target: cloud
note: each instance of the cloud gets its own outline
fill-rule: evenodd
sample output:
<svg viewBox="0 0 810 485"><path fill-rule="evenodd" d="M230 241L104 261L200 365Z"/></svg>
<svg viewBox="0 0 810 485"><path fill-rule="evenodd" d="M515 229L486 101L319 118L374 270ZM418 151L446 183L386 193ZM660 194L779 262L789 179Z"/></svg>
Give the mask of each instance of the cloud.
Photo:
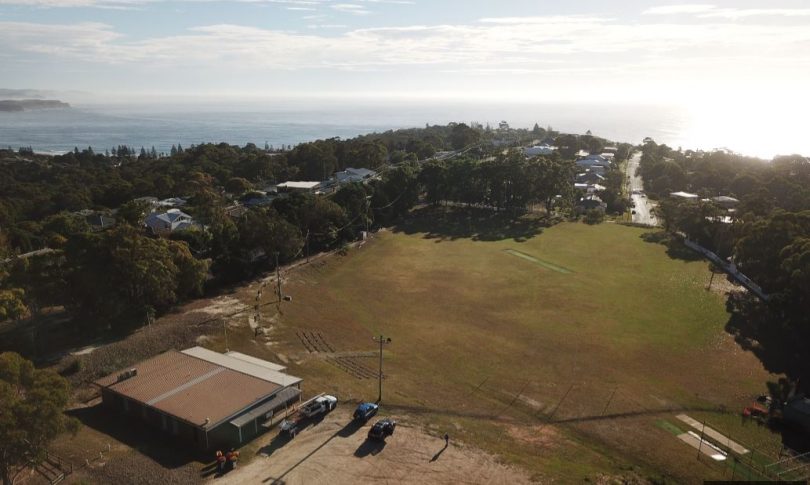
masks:
<svg viewBox="0 0 810 485"><path fill-rule="evenodd" d="M346 28L347 26L343 24L309 24L306 28L313 29L339 29Z"/></svg>
<svg viewBox="0 0 810 485"><path fill-rule="evenodd" d="M770 16L785 17L805 17L810 16L810 9L772 8L750 8L746 9L738 8L721 8L711 4L677 4L672 5L653 7L641 12L645 15L665 15L688 14L694 15L700 18L716 18L737 19L751 17L766 17Z"/></svg>
<svg viewBox="0 0 810 485"><path fill-rule="evenodd" d="M706 18L721 18L736 19L750 17L766 17L770 16L789 17L805 17L810 16L810 9L781 9L777 8L763 9L744 9L723 8L716 9L700 14L699 17Z"/></svg>
<svg viewBox="0 0 810 485"><path fill-rule="evenodd" d="M791 59L800 69L807 69L807 47L810 43L810 28L806 25L761 25L707 22L695 23L633 23L604 18L575 16L485 18L473 24L435 25L357 29L339 33L319 33L317 29L341 29L345 25L324 21L311 23L307 33L283 31L228 24L199 26L173 35L134 39L116 32L113 27L99 22L63 25L14 22L0 22L0 50L22 59L33 53L58 60L78 60L95 64L139 64L192 68L201 70L251 67L267 70L334 69L346 70L391 69L419 66L437 70L525 72L578 73L583 65L590 70L612 73L640 65L647 69L677 69L680 76L694 66L712 69L705 59L715 59L718 66L729 58L742 59L737 64L746 68Z"/></svg>
<svg viewBox="0 0 810 485"><path fill-rule="evenodd" d="M370 13L370 12L365 6L357 4L338 3L331 5L332 9L340 12L353 14L354 15L366 15Z"/></svg>
<svg viewBox="0 0 810 485"><path fill-rule="evenodd" d="M650 8L642 12L643 15L661 15L684 14L694 14L706 12L713 10L717 8L715 5L707 4L677 4L673 5L659 6Z"/></svg>

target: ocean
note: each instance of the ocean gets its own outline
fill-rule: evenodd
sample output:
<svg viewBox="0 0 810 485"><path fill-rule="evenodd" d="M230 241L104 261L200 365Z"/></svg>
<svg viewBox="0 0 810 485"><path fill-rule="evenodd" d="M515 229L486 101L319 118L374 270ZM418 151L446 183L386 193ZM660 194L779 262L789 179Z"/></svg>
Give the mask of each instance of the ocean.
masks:
<svg viewBox="0 0 810 485"><path fill-rule="evenodd" d="M57 153L89 147L100 152L120 144L168 152L172 145L188 146L207 142L243 145L253 143L261 147L266 143L275 147L331 137L350 138L361 134L452 122L477 122L497 126L502 119L514 127L550 126L559 131L582 134L589 130L595 135L619 142L639 143L646 137L683 149L706 149L725 148L744 154L769 158L777 154L799 153L810 154L810 139L795 133L796 126L778 126L778 119L769 121L772 126L749 124L740 114L709 110L697 111L671 106L633 106L617 103L600 105L586 104L451 103L425 101L417 103L375 104L327 103L320 107L311 103L301 107L290 104L280 107L265 104L147 105L74 105L72 109L0 113L0 147L32 146L36 152Z"/></svg>

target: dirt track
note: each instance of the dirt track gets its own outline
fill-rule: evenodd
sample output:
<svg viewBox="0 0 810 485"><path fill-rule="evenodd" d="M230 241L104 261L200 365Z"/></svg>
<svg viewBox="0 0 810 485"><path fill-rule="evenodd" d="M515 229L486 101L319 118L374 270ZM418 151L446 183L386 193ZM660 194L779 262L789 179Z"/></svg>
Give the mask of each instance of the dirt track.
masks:
<svg viewBox="0 0 810 485"><path fill-rule="evenodd" d="M274 429L263 440L266 444L252 462L213 481L218 484L308 484L327 483L331 485L365 483L445 483L449 484L468 483L530 483L529 477L517 470L498 463L493 457L478 450L452 444L444 451L444 440L429 435L416 428L399 423L395 432L384 444L373 444L365 441L370 424L360 427L350 424L347 410L338 410L319 423L308 428L291 441L279 439Z"/></svg>

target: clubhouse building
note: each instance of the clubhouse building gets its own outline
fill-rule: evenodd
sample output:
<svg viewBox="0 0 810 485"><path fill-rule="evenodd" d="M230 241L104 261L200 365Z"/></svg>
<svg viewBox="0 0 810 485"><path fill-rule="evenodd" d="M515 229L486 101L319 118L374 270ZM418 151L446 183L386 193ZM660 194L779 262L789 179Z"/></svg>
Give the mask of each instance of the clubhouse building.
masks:
<svg viewBox="0 0 810 485"><path fill-rule="evenodd" d="M201 450L239 446L261 433L273 418L301 399L300 379L284 373L285 367L237 352L218 353L199 346L181 351L172 350L100 379L93 383L100 388L104 407L140 419L150 425Z"/></svg>

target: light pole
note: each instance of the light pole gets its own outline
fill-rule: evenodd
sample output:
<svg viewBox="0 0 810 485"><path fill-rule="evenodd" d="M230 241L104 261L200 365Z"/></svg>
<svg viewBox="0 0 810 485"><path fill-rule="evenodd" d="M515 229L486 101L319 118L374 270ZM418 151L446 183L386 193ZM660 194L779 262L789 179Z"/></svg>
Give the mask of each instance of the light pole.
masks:
<svg viewBox="0 0 810 485"><path fill-rule="evenodd" d="M282 293L279 262L279 252L277 251L273 254L275 254L275 261L277 280L277 288L278 304L280 304L282 300Z"/></svg>
<svg viewBox="0 0 810 485"><path fill-rule="evenodd" d="M379 343L380 347L379 356L379 375L378 379L379 385L379 391L377 403L380 403L382 399L382 380L383 376L382 372L383 354L382 352L383 348L383 344L391 342L391 338L386 338L381 334L379 338L375 337L371 337L374 341Z"/></svg>

